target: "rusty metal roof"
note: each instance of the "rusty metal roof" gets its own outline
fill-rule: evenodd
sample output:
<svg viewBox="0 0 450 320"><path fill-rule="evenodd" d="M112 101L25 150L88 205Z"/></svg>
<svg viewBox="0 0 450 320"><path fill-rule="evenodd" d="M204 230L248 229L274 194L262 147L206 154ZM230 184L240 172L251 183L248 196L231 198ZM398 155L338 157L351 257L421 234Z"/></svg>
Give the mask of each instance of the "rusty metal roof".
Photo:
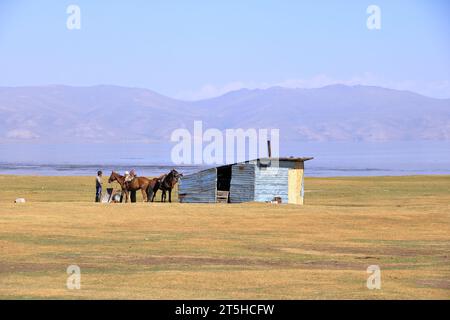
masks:
<svg viewBox="0 0 450 320"><path fill-rule="evenodd" d="M232 166L241 163L261 162L276 161L299 162L303 162L314 159L314 157L282 157L278 158L274 157L268 158L270 157L265 157L261 158L257 158L257 159L243 161L229 164L219 165L215 167L219 168L223 167Z"/></svg>
<svg viewBox="0 0 450 320"><path fill-rule="evenodd" d="M280 157L278 158L274 157L270 158L266 157L264 158L260 158L252 160L246 161L245 162L259 161L263 160L264 161L268 161L272 160L277 161L287 161L298 162L302 162L314 159L313 157Z"/></svg>

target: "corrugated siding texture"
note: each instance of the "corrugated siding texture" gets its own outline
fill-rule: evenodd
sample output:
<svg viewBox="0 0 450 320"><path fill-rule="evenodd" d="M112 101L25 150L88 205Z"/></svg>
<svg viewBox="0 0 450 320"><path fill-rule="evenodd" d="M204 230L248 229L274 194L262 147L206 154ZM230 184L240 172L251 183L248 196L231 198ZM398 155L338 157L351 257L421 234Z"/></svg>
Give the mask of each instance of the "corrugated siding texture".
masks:
<svg viewBox="0 0 450 320"><path fill-rule="evenodd" d="M230 186L230 203L236 203L243 202L254 201L254 178L256 165L252 164L237 164L232 166L232 176Z"/></svg>
<svg viewBox="0 0 450 320"><path fill-rule="evenodd" d="M178 191L179 195L186 194L183 197L182 202L191 203L212 203L216 202L216 195L217 179L216 168L212 168L207 170L201 171L194 174L188 175L181 178Z"/></svg>
<svg viewBox="0 0 450 320"><path fill-rule="evenodd" d="M255 201L271 201L274 197L278 196L282 198L282 203L288 203L288 168L266 167L268 168L257 168L255 172Z"/></svg>

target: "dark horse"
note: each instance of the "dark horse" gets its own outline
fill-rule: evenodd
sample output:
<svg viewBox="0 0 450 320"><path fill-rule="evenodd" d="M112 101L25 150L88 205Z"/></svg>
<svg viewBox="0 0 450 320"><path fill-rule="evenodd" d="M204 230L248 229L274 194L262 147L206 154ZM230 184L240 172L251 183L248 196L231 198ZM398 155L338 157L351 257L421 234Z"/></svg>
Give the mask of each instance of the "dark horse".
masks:
<svg viewBox="0 0 450 320"><path fill-rule="evenodd" d="M113 171L112 172L108 181L110 183L114 181L118 182L122 189L122 191L125 195L125 202L127 202L129 197L128 192L131 191L136 191L140 189L142 191L142 195L145 203L149 201L148 193L151 180L147 178L143 177L136 177L132 180L128 182L125 182L125 177Z"/></svg>
<svg viewBox="0 0 450 320"><path fill-rule="evenodd" d="M166 193L168 190L169 196L169 202L171 202L171 194L172 190L179 180L183 175L184 174L179 173L174 169L173 169L167 174L163 175L158 178L156 178L152 179L152 191L153 193L151 201L153 202L157 191L161 190L162 194L161 195L161 202L165 202L166 198Z"/></svg>

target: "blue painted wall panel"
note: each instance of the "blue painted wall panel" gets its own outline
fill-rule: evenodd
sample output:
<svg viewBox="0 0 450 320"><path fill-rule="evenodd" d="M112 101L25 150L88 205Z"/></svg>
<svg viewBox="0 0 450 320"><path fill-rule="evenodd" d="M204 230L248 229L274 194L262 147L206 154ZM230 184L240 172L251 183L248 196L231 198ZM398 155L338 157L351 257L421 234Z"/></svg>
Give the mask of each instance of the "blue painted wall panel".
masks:
<svg viewBox="0 0 450 320"><path fill-rule="evenodd" d="M255 174L255 201L262 201L260 202L271 201L275 197L281 197L283 203L288 203L288 168L283 168L269 167L265 168L261 167L259 168L257 167Z"/></svg>

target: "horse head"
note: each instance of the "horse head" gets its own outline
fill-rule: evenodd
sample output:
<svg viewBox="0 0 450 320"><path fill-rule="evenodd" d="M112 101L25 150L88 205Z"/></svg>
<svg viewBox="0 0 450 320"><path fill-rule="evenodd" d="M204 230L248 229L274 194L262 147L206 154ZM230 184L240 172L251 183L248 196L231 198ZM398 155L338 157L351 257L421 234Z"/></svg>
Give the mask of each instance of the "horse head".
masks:
<svg viewBox="0 0 450 320"><path fill-rule="evenodd" d="M176 184L181 177L183 177L183 174L178 172L176 169L172 169L169 174L169 175L173 177L172 178L173 184Z"/></svg>
<svg viewBox="0 0 450 320"><path fill-rule="evenodd" d="M112 183L112 182L117 180L117 174L113 171L112 171L110 176L108 180L108 183Z"/></svg>

